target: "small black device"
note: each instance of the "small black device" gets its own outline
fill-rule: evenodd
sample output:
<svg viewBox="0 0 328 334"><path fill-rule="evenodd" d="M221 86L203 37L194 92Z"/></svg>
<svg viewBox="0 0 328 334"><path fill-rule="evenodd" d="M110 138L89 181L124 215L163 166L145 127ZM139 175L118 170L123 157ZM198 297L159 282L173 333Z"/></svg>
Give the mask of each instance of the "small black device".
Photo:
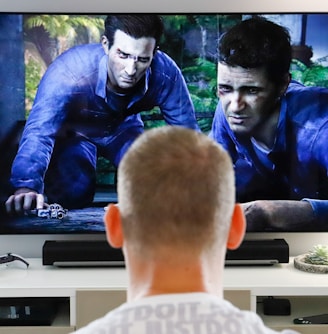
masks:
<svg viewBox="0 0 328 334"><path fill-rule="evenodd" d="M307 316L296 318L293 320L294 324L328 324L328 314L321 314L319 315Z"/></svg>
<svg viewBox="0 0 328 334"><path fill-rule="evenodd" d="M0 326L50 326L54 319L57 312L57 304L54 303L53 299L43 298L1 298L0 303Z"/></svg>
<svg viewBox="0 0 328 334"><path fill-rule="evenodd" d="M263 313L266 315L286 315L286 316L291 314L291 305L289 300L284 298L277 298L269 297L263 300Z"/></svg>

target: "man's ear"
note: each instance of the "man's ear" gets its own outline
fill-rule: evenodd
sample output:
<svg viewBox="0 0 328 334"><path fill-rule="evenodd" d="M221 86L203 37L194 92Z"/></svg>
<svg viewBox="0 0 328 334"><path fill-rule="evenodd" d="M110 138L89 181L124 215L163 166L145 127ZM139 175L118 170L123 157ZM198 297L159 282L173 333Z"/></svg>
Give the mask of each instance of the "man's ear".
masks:
<svg viewBox="0 0 328 334"><path fill-rule="evenodd" d="M291 79L291 75L290 73L286 73L284 77L284 80L281 86L280 93L279 91L279 96L280 96L284 95L290 83Z"/></svg>
<svg viewBox="0 0 328 334"><path fill-rule="evenodd" d="M104 221L106 230L106 234L107 240L110 245L115 248L121 248L123 244L123 237L121 219L120 213L118 205L113 204L109 204L107 208L106 212L104 216Z"/></svg>
<svg viewBox="0 0 328 334"><path fill-rule="evenodd" d="M109 48L109 43L108 39L104 34L101 38L101 43L103 48L105 52L105 54L107 54L108 56Z"/></svg>
<svg viewBox="0 0 328 334"><path fill-rule="evenodd" d="M240 204L236 204L234 210L233 214L229 233L228 237L227 246L228 249L233 250L239 247L244 238L246 227L246 221L243 210Z"/></svg>
<svg viewBox="0 0 328 334"><path fill-rule="evenodd" d="M153 52L153 57L159 49L159 46L156 45Z"/></svg>

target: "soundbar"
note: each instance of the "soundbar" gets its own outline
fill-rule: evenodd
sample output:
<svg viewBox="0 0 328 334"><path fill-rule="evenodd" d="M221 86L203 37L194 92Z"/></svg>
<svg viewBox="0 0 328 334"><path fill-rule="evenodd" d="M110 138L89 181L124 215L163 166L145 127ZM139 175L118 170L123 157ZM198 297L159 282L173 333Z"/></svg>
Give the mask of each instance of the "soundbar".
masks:
<svg viewBox="0 0 328 334"><path fill-rule="evenodd" d="M49 240L44 242L42 253L43 259L43 265L66 266L98 266L125 267L124 258L121 250L110 247L106 240L88 241L59 241ZM235 265L272 265L278 263L289 263L289 247L287 243L284 239L269 239L267 240L245 240L238 249L232 251L228 250L225 263L226 266Z"/></svg>
<svg viewBox="0 0 328 334"><path fill-rule="evenodd" d="M121 249L112 248L105 240L89 241L62 241L46 240L42 248L43 265L66 266L103 266L124 267L124 258Z"/></svg>
<svg viewBox="0 0 328 334"><path fill-rule="evenodd" d="M234 265L270 265L278 263L289 263L289 247L287 242L283 239L263 239L261 240L244 240L240 247L235 250L228 250L226 255L225 266Z"/></svg>

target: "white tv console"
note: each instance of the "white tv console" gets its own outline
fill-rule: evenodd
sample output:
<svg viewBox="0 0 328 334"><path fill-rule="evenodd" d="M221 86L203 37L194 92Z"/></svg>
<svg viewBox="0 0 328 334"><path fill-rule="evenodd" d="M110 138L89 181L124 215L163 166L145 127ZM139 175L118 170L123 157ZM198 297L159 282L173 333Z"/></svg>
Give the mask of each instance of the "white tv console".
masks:
<svg viewBox="0 0 328 334"><path fill-rule="evenodd" d="M45 300L45 308L47 299L61 300L61 308L51 326L0 326L0 334L36 334L40 333L55 334L66 334L85 325L92 320L103 315L109 310L124 302L127 283L127 275L124 268L60 268L52 266L43 266L41 258L28 259L30 265L28 269L9 267L0 269L0 303L2 298L23 298L32 297ZM293 328L304 334L328 333L328 325L293 325L293 319L301 316L328 313L328 277L324 274L314 274L304 272L294 269L292 257L288 264L279 264L271 266L253 266L225 267L224 284L225 297L237 306L243 309L247 309L257 312L268 326L278 330L285 328ZM263 315L261 300L269 296L287 298L291 301L291 316L267 316Z"/></svg>

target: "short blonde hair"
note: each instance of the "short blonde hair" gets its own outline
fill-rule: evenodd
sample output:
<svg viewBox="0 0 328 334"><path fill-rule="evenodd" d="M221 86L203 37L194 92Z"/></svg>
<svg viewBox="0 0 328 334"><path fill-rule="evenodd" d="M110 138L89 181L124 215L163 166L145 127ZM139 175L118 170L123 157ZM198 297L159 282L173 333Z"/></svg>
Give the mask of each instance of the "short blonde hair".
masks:
<svg viewBox="0 0 328 334"><path fill-rule="evenodd" d="M157 246L194 247L197 251L211 246L220 239L225 242L229 228L235 201L235 192L233 167L229 156L222 147L204 134L183 127L166 126L146 131L136 140L122 160L118 172L118 190L119 202L125 238L136 245L140 251L148 251Z"/></svg>

